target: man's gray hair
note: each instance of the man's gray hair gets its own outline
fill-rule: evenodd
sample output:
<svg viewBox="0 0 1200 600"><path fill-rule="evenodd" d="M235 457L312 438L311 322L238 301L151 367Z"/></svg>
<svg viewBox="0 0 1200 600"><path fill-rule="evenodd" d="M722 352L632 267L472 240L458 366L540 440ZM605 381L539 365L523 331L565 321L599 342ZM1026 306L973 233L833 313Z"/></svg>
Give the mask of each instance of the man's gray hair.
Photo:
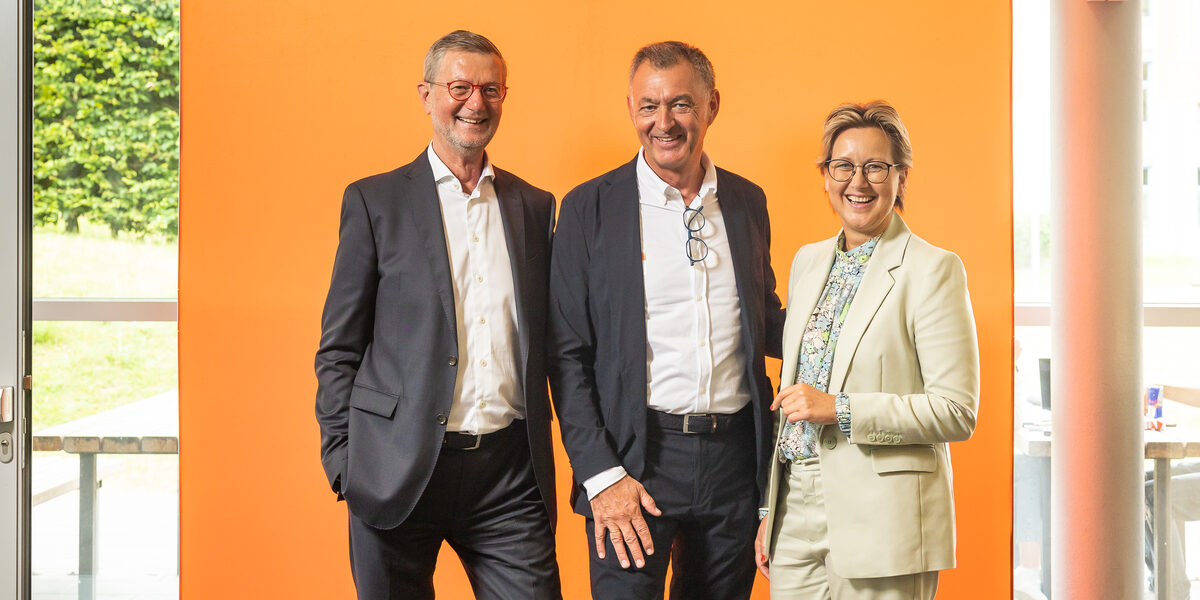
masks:
<svg viewBox="0 0 1200 600"><path fill-rule="evenodd" d="M451 50L494 55L500 59L504 69L504 76L507 77L507 65L500 51L490 40L483 36L466 30L455 30L443 36L433 43L426 54L424 62L424 80L432 82L440 67L442 59L447 51Z"/></svg>
<svg viewBox="0 0 1200 600"><path fill-rule="evenodd" d="M715 89L715 77L712 64L701 50L684 42L674 41L665 41L647 45L638 50L634 57L630 68L629 79L631 84L636 71L644 63L649 62L654 69L665 69L673 66L682 61L689 63L700 77L709 93Z"/></svg>

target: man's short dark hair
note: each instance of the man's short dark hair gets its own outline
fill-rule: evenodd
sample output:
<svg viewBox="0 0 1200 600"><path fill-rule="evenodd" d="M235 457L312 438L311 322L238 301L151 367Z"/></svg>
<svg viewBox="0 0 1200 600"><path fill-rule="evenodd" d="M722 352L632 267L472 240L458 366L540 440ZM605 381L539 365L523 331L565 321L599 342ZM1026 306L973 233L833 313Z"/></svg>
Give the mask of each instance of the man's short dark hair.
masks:
<svg viewBox="0 0 1200 600"><path fill-rule="evenodd" d="M504 69L504 76L507 77L507 66L502 55L499 50L490 40L483 36L466 30L455 30L443 36L433 43L426 54L424 64L424 80L432 82L437 73L444 55L448 51L453 50L494 55L500 59Z"/></svg>
<svg viewBox="0 0 1200 600"><path fill-rule="evenodd" d="M689 63L700 77L709 93L715 88L715 77L712 64L701 50L684 42L674 41L665 41L647 45L638 50L633 59L630 69L629 78L631 83L638 68L644 63L649 62L654 69L665 69L673 66L682 61Z"/></svg>

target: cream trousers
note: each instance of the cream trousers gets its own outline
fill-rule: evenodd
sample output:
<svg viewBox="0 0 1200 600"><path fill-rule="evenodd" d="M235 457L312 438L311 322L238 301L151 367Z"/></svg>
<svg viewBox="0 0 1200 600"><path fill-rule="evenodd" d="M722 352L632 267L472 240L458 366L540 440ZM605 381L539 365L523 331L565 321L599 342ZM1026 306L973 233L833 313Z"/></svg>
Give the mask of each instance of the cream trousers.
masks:
<svg viewBox="0 0 1200 600"><path fill-rule="evenodd" d="M794 462L787 470L790 474L782 479L780 493L769 565L771 597L776 600L928 600L935 597L939 572L933 571L877 578L846 579L839 577L825 566L829 549L823 490L819 460L815 458Z"/></svg>

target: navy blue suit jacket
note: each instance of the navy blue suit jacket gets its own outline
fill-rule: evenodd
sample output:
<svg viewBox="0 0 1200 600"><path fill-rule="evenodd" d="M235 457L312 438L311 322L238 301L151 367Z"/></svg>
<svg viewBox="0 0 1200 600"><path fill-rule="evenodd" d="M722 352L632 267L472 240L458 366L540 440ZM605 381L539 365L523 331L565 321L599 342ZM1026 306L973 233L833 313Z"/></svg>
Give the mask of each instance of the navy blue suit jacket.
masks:
<svg viewBox="0 0 1200 600"><path fill-rule="evenodd" d="M582 482L608 468L621 464L634 479L640 479L645 467L646 429L647 342L638 191L635 160L581 185L566 195L560 208L551 263L548 369L554 403L574 477L571 501L576 512L590 517L591 511ZM729 240L741 310L741 333L754 417L759 494L766 489L765 476L773 439L772 416L768 408L774 396L765 370L764 355L780 357L784 312L775 291L776 281L770 262L770 228L763 189L738 175L717 168L717 192Z"/></svg>

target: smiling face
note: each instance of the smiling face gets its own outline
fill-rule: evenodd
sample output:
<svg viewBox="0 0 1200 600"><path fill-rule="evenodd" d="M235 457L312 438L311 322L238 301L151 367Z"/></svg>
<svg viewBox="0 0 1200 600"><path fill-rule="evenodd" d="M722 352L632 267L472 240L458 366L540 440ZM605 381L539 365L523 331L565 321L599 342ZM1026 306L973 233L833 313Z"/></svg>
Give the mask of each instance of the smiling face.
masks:
<svg viewBox="0 0 1200 600"><path fill-rule="evenodd" d="M709 91L690 63L680 61L669 67L659 70L647 62L641 64L632 76L627 102L631 118L644 151L645 158L650 167L667 183L678 188L681 183L702 175L700 168L704 137L719 109L719 93L715 90Z"/></svg>
<svg viewBox="0 0 1200 600"><path fill-rule="evenodd" d="M877 184L868 182L860 166L852 178L845 182L835 181L826 170L825 179L825 189L831 205L840 218L845 235L847 250L862 244L884 231L890 223L897 196L905 192L907 171L901 167L892 167L886 181ZM892 144L887 135L878 127L862 127L844 130L833 142L831 160L843 159L858 165L871 161L894 163Z"/></svg>
<svg viewBox="0 0 1200 600"><path fill-rule="evenodd" d="M483 98L481 90L475 89L466 101L453 100L445 86L423 82L418 85L419 96L427 114L431 115L434 131L433 147L440 157L449 154L472 160L479 157L496 132L502 112L502 102L488 102ZM490 83L505 83L505 70L501 59L496 55L450 49L442 58L433 82L443 84L453 81L466 81L476 85Z"/></svg>

